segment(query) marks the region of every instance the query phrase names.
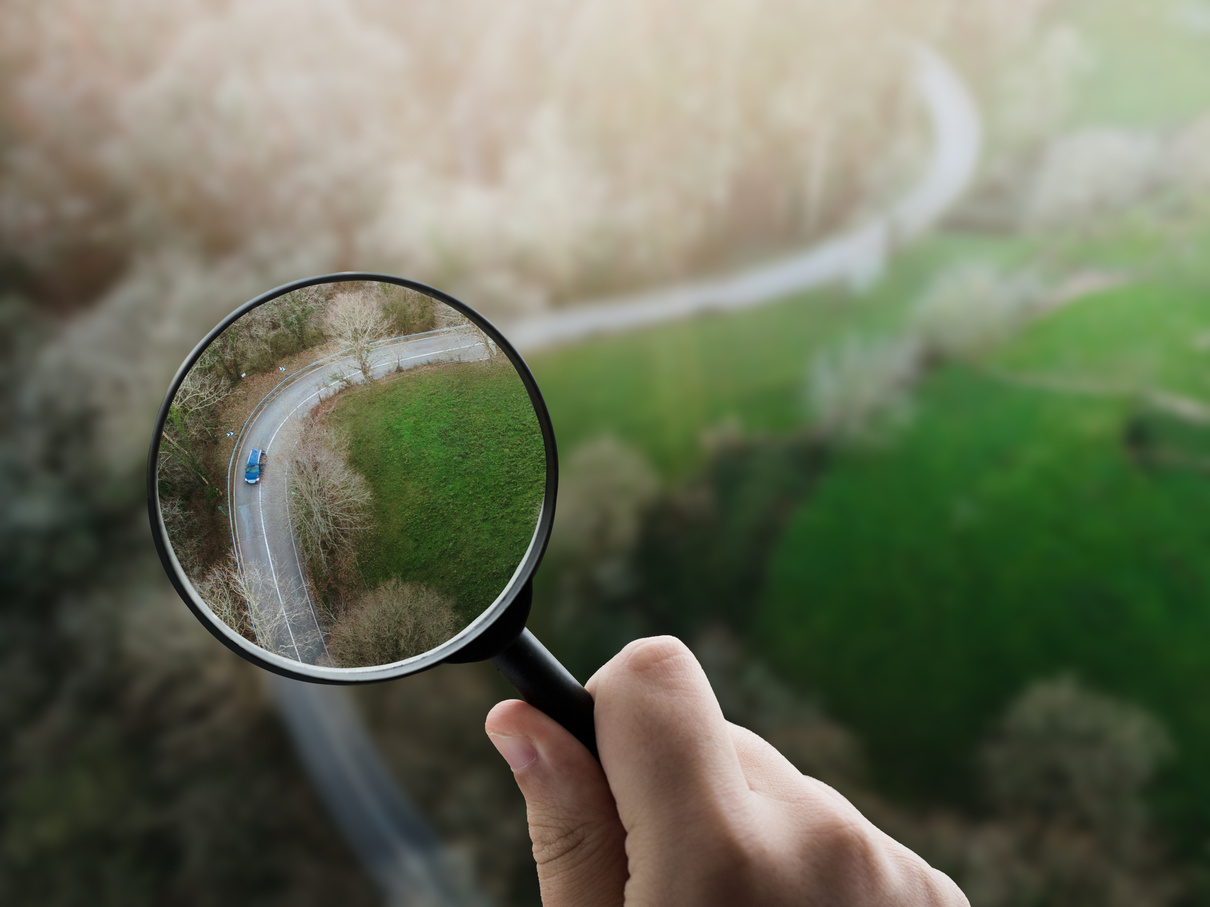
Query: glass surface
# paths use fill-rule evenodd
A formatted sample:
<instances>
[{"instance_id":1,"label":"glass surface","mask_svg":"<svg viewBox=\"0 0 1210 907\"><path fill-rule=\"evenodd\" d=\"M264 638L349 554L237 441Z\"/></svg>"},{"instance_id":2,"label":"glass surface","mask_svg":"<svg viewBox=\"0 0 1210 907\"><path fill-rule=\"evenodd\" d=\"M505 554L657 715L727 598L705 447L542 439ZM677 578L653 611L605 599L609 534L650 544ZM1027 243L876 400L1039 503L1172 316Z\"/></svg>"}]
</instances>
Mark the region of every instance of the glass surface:
<instances>
[{"instance_id":1,"label":"glass surface","mask_svg":"<svg viewBox=\"0 0 1210 907\"><path fill-rule=\"evenodd\" d=\"M302 288L254 308L233 322L208 346L179 387L166 421L159 452L157 479L167 537L188 579L218 619L260 648L303 663L340 668L382 666L425 652L456 635L495 601L518 569L535 533L543 503L547 464L541 429L525 386L510 360L488 336L457 310L420 292L385 282L346 281Z\"/></svg>"}]
</instances>

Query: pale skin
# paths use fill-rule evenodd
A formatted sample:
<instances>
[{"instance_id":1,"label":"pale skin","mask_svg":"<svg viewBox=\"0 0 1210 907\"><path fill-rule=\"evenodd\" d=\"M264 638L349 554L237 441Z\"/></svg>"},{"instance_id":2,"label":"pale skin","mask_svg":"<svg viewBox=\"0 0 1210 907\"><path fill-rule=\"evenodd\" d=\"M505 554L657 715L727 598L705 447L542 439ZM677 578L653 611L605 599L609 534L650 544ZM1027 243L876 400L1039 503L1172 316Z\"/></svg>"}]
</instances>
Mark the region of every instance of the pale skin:
<instances>
[{"instance_id":1,"label":"pale skin","mask_svg":"<svg viewBox=\"0 0 1210 907\"><path fill-rule=\"evenodd\" d=\"M951 879L876 828L834 789L799 772L760 736L726 721L702 669L688 648L672 637L631 642L586 684L593 696L600 763L560 725L522 701L501 702L487 715L486 732L509 764L524 797L544 907L592 907L694 905L698 907L809 905L824 907L970 907Z\"/></svg>"}]
</instances>

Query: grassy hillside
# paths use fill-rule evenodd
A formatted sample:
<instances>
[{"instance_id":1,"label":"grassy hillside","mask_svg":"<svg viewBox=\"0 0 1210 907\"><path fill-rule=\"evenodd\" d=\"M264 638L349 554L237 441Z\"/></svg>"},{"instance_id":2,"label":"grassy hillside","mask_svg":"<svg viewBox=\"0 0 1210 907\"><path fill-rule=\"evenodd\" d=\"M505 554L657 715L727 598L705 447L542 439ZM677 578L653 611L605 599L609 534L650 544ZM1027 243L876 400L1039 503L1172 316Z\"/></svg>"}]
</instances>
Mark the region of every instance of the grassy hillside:
<instances>
[{"instance_id":1,"label":"grassy hillside","mask_svg":"<svg viewBox=\"0 0 1210 907\"><path fill-rule=\"evenodd\" d=\"M359 552L358 565L368 589L394 578L430 586L452 600L467 620L482 612L503 589L531 541L544 491L546 454L528 395L507 362L457 364L425 367L343 393L327 421L350 435L350 464L370 482L374 495L372 530Z\"/></svg>"}]
</instances>

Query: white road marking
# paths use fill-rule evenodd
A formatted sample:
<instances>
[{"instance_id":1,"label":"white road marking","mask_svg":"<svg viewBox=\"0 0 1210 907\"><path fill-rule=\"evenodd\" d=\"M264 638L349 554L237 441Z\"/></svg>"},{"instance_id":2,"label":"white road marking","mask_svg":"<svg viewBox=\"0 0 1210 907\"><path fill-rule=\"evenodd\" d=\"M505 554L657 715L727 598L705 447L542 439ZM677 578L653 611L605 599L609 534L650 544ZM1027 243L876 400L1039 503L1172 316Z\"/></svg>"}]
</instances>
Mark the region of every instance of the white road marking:
<instances>
[{"instance_id":1,"label":"white road marking","mask_svg":"<svg viewBox=\"0 0 1210 907\"><path fill-rule=\"evenodd\" d=\"M296 660L302 662L301 654L299 650L290 625L289 614L286 609L280 587L277 581L276 571L268 541L267 532L265 525L263 509L260 504L261 498L260 490L258 487L257 499L262 531L262 537L265 544L265 549L274 586L277 593L290 638L296 654Z\"/></svg>"},{"instance_id":2,"label":"white road marking","mask_svg":"<svg viewBox=\"0 0 1210 907\"><path fill-rule=\"evenodd\" d=\"M326 654L330 656L330 652L327 647L323 632L318 622L317 611L301 563L293 531L291 531L290 536L296 564L299 576L302 577L303 592L307 599L316 628L317 633ZM292 526L292 517L290 512L289 487L287 482L285 501L288 525Z\"/></svg>"}]
</instances>

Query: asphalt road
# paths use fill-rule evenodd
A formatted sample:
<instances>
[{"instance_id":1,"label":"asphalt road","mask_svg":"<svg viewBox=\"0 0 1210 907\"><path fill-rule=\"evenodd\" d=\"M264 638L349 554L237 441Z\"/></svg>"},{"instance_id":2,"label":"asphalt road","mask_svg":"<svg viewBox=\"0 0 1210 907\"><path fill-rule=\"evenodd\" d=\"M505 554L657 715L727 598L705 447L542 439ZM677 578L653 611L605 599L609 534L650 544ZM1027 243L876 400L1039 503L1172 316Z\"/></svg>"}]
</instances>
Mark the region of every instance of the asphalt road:
<instances>
[{"instance_id":1,"label":"asphalt road","mask_svg":"<svg viewBox=\"0 0 1210 907\"><path fill-rule=\"evenodd\" d=\"M299 548L292 529L287 467L301 438L306 416L318 405L339 391L343 378L357 385L365 380L351 356L339 354L287 376L258 404L240 432L229 467L228 484L233 542L250 595L253 620L260 646L285 657L309 664L324 664L327 651L314 600L305 578ZM459 327L378 342L372 356L371 377L435 362L484 360L489 354L479 333L472 328ZM244 467L253 448L267 451L261 482L252 486L244 481Z\"/></svg>"}]
</instances>

